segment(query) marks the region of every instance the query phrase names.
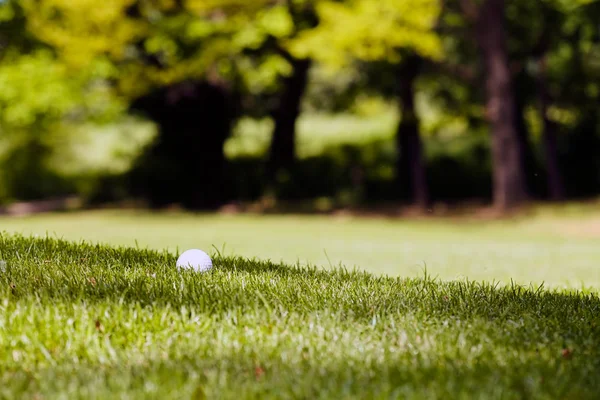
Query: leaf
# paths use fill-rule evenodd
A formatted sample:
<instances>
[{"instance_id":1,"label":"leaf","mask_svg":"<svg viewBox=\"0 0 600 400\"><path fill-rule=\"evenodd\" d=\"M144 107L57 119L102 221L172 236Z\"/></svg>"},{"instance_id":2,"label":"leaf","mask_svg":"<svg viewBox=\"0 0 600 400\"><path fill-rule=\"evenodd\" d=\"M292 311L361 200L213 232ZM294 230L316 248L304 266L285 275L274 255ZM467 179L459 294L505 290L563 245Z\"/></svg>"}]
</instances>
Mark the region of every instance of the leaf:
<instances>
[{"instance_id":1,"label":"leaf","mask_svg":"<svg viewBox=\"0 0 600 400\"><path fill-rule=\"evenodd\" d=\"M317 10L321 22L316 28L302 33L295 39L289 41L288 46L297 57L312 57L335 67L341 67L354 58L366 61L386 60L394 62L399 60L401 50L411 50L423 56L436 59L442 57L442 48L440 39L433 30L440 13L440 7L437 0L384 0L375 2L368 0L351 0L344 3L329 1L319 3Z\"/></svg>"}]
</instances>

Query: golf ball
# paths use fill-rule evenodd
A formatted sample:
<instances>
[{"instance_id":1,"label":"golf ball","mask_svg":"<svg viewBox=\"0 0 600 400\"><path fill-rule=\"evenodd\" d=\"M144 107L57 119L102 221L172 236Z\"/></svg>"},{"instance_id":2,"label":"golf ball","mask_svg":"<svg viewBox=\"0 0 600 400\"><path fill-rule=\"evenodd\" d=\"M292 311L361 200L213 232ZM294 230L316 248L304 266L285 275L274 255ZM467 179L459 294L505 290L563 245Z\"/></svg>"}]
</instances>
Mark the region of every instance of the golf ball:
<instances>
[{"instance_id":1,"label":"golf ball","mask_svg":"<svg viewBox=\"0 0 600 400\"><path fill-rule=\"evenodd\" d=\"M197 249L191 249L182 253L179 257L176 264L178 268L194 269L192 270L203 272L208 270L212 268L212 261L208 254L201 250Z\"/></svg>"}]
</instances>

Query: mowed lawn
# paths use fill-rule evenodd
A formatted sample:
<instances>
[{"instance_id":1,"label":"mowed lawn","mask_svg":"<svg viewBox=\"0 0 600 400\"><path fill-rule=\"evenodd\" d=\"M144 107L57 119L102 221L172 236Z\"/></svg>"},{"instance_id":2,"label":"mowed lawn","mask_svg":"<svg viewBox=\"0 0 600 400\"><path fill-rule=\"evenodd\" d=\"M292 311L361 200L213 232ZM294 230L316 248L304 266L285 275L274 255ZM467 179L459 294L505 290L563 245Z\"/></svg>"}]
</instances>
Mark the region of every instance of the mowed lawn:
<instances>
[{"instance_id":1,"label":"mowed lawn","mask_svg":"<svg viewBox=\"0 0 600 400\"><path fill-rule=\"evenodd\" d=\"M240 399L286 398L295 399L600 399L600 307L598 271L600 258L593 210L570 213L564 210L509 222L485 222L449 220L396 221L307 217L197 216L186 214L143 214L121 211L50 215L0 221L0 303L0 398L73 399L115 398ZM226 249L214 258L215 269L203 274L175 270L175 248L222 246ZM372 272L332 269L322 251L326 249L332 263L343 262ZM300 260L300 267L263 260ZM113 245L83 244L80 238Z\"/></svg>"},{"instance_id":2,"label":"mowed lawn","mask_svg":"<svg viewBox=\"0 0 600 400\"><path fill-rule=\"evenodd\" d=\"M20 218L0 217L0 231L13 232L73 240L169 251L173 254L189 248L200 248L214 255L217 250L224 256L234 256L329 268L342 265L350 269L357 268L377 274L405 277L422 277L426 268L428 274L443 280L466 279L480 281L541 285L548 287L600 288L600 205L574 205L570 206L538 209L529 216L514 220L490 221L472 218L411 220L317 216L194 215L183 213L152 213L121 210L52 214Z\"/></svg>"}]
</instances>

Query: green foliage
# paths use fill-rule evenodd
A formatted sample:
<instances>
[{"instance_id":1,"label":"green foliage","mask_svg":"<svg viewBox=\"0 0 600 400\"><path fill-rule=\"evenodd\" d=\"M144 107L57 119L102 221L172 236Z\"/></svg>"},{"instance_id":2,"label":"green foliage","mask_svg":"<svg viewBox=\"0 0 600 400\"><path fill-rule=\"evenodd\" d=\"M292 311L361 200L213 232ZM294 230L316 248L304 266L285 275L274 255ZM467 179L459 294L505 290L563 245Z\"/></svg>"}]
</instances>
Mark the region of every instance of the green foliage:
<instances>
[{"instance_id":1,"label":"green foliage","mask_svg":"<svg viewBox=\"0 0 600 400\"><path fill-rule=\"evenodd\" d=\"M372 1L368 0L352 0L344 2L325 1L318 3L317 7L320 23L315 29L302 33L297 40L291 41L290 46L296 55L311 57L335 67L345 66L354 58L366 61L386 60L392 62L398 62L404 50L413 50L423 56L437 59L443 54L439 38L433 30L440 13L440 3L436 0L421 0L417 1L397 0Z\"/></svg>"},{"instance_id":2,"label":"green foliage","mask_svg":"<svg viewBox=\"0 0 600 400\"><path fill-rule=\"evenodd\" d=\"M0 384L2 395L11 398L169 397L190 398L193 394L226 399L286 397L317 398L347 397L360 398L565 398L594 399L600 391L598 355L600 331L597 317L600 301L596 293L566 292L469 282L438 282L426 275L423 279L390 278L339 269L327 272L235 257L214 257L216 268L207 274L179 273L174 269L175 258L167 253L73 243L47 238L38 239L0 235L0 257L7 262L0 274L0 326L8 327L0 338Z\"/></svg>"},{"instance_id":3,"label":"green foliage","mask_svg":"<svg viewBox=\"0 0 600 400\"><path fill-rule=\"evenodd\" d=\"M58 121L71 110L80 105L78 89L69 78L65 65L58 63L48 51L39 51L29 55L22 55L8 56L0 66L0 115L3 131L8 132L14 129L26 129L43 126L49 123Z\"/></svg>"},{"instance_id":4,"label":"green foliage","mask_svg":"<svg viewBox=\"0 0 600 400\"><path fill-rule=\"evenodd\" d=\"M568 12L574 11L580 8L597 2L599 0L545 0L546 3L561 10L561 11Z\"/></svg>"},{"instance_id":5,"label":"green foliage","mask_svg":"<svg viewBox=\"0 0 600 400\"><path fill-rule=\"evenodd\" d=\"M18 131L35 131L35 135L42 136L55 124L62 123L67 117L70 121L83 120L114 119L123 109L123 104L111 95L111 91L106 79L115 77L116 72L107 61L106 57L96 57L90 60L86 69L74 69L61 58L56 57L55 49L48 48L30 34L33 29L40 24L31 10L35 9L41 16L50 13L44 7L44 2L23 1L4 1L0 6L0 40L11 38L7 45L2 46L2 61L0 65L0 127L5 135ZM81 55L94 49L93 43L82 44L81 27L73 24L74 34L81 42L66 42L72 52ZM47 35L46 41L51 42L61 32L59 24L52 24L37 34ZM96 27L87 27L92 30Z\"/></svg>"},{"instance_id":6,"label":"green foliage","mask_svg":"<svg viewBox=\"0 0 600 400\"><path fill-rule=\"evenodd\" d=\"M37 171L44 167L59 175L93 169L86 161L77 167L75 157L56 168L56 160L67 153L83 129L105 130L96 123L119 124L131 99L154 88L189 79L209 79L243 95L245 111L263 117L276 104L279 85L291 71L289 56L316 58L304 110L321 114L325 111L366 112L364 99L395 97L397 86L396 63L410 53L471 71L466 83L427 64L417 86L417 110L422 119L421 132L436 137L425 146L433 170L447 171L439 165L453 164L460 171L487 163L481 153L485 146L479 134L485 130L477 52L456 2L432 0L291 0L286 2L267 0L108 0L100 6L93 0L7 0L0 2L0 171L0 201L16 195L6 182L30 182L32 188L52 187L51 178L34 178L17 170ZM515 0L506 2L509 49L516 68L526 77L516 90L524 104L529 127L536 145L542 133L534 79L539 75L538 57L546 34L547 78L553 100L547 116L558 125L564 169L576 170L572 161L594 153L592 144L598 136L597 107L600 91L600 49L598 38L599 1L545 0L541 2ZM299 153L318 159L324 154L324 143L330 158L348 160L337 147L350 136L362 136L364 140L351 141L352 150L374 167L367 175L389 174L392 127L385 131L383 149L385 167L378 168L370 136L371 127L339 127L337 117L323 129L300 121ZM270 136L260 133L247 152L239 146L243 139L230 141L226 147L228 154L263 155ZM592 161L574 185L594 186L598 173ZM474 135L458 142L475 144L458 156L447 137ZM110 171L122 171L128 163L123 161ZM380 115L384 124L390 120L387 110ZM314 187L332 186L329 179ZM34 150L41 152L30 157L23 154ZM479 169L470 174L480 180ZM314 165L331 165L321 160Z\"/></svg>"},{"instance_id":7,"label":"green foliage","mask_svg":"<svg viewBox=\"0 0 600 400\"><path fill-rule=\"evenodd\" d=\"M98 123L114 119L123 112L123 103L114 98L110 89L103 80L106 70L101 62L95 61L91 69L74 72L54 57L49 50L40 49L28 54L6 54L0 66L0 166L1 171L0 184L4 188L0 194L0 203L12 198L23 199L31 199L60 194L72 190L72 185L60 178L58 172L51 161L54 153L67 142L65 124L86 121Z\"/></svg>"},{"instance_id":8,"label":"green foliage","mask_svg":"<svg viewBox=\"0 0 600 400\"><path fill-rule=\"evenodd\" d=\"M72 67L83 68L98 57L106 57L120 69L117 78L121 92L129 96L138 96L154 86L166 85L187 79L204 78L216 75L231 81L242 79L248 87L262 88L272 85L279 75L289 73L289 67L281 57L273 53L260 59L243 55L245 50L256 50L271 37L278 39L290 36L294 29L294 21L287 6L266 1L241 2L231 0L209 1L186 1L180 5L173 1L150 1L114 0L99 8L95 2L87 0L66 1L62 0L46 0L40 1L24 0L29 29L41 40L56 49L59 56Z\"/></svg>"}]
</instances>

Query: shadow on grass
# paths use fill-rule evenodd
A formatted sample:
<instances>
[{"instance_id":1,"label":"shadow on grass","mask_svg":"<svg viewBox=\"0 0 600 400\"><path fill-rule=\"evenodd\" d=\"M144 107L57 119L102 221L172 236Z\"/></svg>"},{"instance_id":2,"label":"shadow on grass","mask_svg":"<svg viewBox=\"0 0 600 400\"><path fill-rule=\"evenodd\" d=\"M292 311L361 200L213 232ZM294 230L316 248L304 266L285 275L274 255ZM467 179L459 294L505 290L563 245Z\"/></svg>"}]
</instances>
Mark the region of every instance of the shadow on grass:
<instances>
[{"instance_id":1,"label":"shadow on grass","mask_svg":"<svg viewBox=\"0 0 600 400\"><path fill-rule=\"evenodd\" d=\"M201 311L220 313L232 308L283 310L292 312L309 313L320 310L337 310L354 319L370 320L374 317L420 312L435 318L482 318L501 323L526 316L539 321L550 320L564 329L593 326L600 338L600 300L597 293L576 291L550 291L543 289L464 281L439 282L426 275L421 279L407 279L378 276L356 270L292 267L276 263L238 258L215 258L213 270L205 274L175 270L175 256L164 252L126 248L116 248L44 238L33 239L20 236L0 235L0 258L7 262L7 270L0 275L2 297L17 299L35 296L41 299L54 299L68 301L120 300L147 306L193 307Z\"/></svg>"},{"instance_id":2,"label":"shadow on grass","mask_svg":"<svg viewBox=\"0 0 600 400\"><path fill-rule=\"evenodd\" d=\"M596 293L548 291L543 289L472 282L438 282L426 276L421 279L379 277L364 272L343 270L325 271L315 268L301 268L238 258L214 258L216 267L210 273L176 272L174 256L153 251L113 248L48 239L37 239L0 235L0 258L7 260L7 268L0 276L0 298L13 302L32 302L41 309L57 303L111 303L147 307L158 313L163 307L206 315L233 328L232 316L255 316L249 321L270 321L283 330L292 329L299 335L309 334L298 320L329 321L331 329L352 328L357 335L370 335L369 340L396 347L400 333L410 329L411 341L423 334L433 340L433 349L423 345L366 360L360 350L349 360L333 352L306 357L291 343L279 344L295 362L286 361L273 352L261 352L261 346L248 341L246 347L218 352L208 346L201 352L177 352L167 360L144 358L144 365L112 365L109 369L79 364L71 370L69 362L47 370L37 369L34 380L20 367L0 377L0 383L8 375L12 386L22 381L25 392L56 391L70 382L97 392L116 390L145 391L150 380L165 393L188 394L199 387L220 398L233 397L242 391L252 397L287 394L303 398L363 397L494 398L564 398L593 399L600 393L600 312L600 300ZM481 346L483 356L471 360L470 347ZM296 325L286 326L286 317L295 314Z\"/></svg>"}]
</instances>

